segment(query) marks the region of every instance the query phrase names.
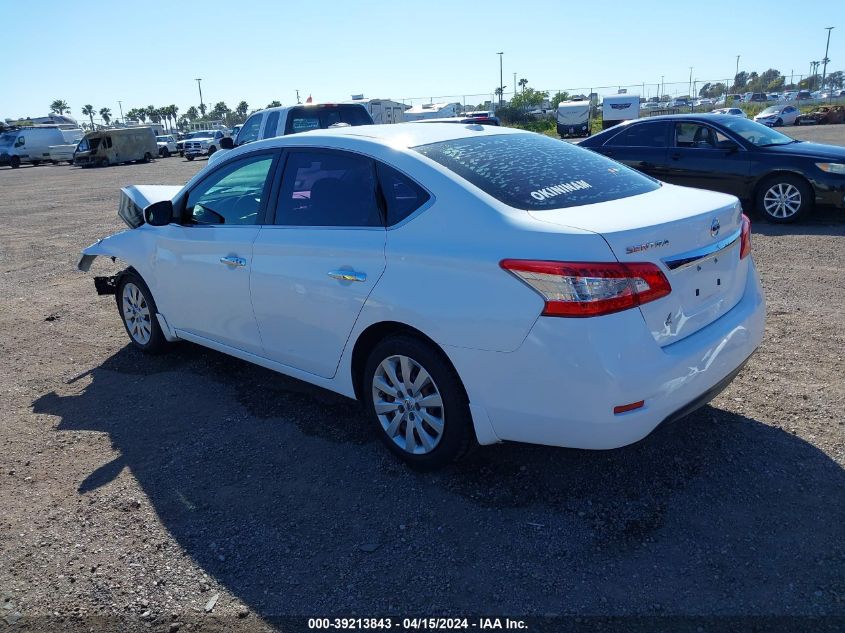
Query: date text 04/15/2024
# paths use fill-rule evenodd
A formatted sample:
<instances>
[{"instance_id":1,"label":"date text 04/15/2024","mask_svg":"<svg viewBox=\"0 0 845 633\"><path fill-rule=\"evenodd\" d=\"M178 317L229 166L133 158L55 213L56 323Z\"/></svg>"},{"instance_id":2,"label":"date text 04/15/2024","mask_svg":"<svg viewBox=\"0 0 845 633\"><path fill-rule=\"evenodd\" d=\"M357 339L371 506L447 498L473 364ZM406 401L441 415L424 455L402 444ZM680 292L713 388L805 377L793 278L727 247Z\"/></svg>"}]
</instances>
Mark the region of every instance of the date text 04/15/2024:
<instances>
[{"instance_id":1,"label":"date text 04/15/2024","mask_svg":"<svg viewBox=\"0 0 845 633\"><path fill-rule=\"evenodd\" d=\"M380 618L308 618L308 629L315 630L386 630L394 629L409 631L428 630L527 630L528 626L523 620L507 618L490 617L472 618L415 617L397 618L388 617Z\"/></svg>"}]
</instances>

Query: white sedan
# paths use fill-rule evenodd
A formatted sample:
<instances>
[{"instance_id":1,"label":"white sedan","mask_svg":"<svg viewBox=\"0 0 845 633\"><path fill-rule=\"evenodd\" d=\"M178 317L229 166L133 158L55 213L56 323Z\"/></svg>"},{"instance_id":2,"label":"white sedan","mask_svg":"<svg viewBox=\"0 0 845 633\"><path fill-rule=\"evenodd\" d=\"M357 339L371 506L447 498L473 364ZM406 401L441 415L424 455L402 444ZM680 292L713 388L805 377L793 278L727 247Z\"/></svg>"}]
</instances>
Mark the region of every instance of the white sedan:
<instances>
[{"instance_id":1,"label":"white sedan","mask_svg":"<svg viewBox=\"0 0 845 633\"><path fill-rule=\"evenodd\" d=\"M116 276L95 279L100 294L113 294L132 344L145 352L160 352L177 340L191 341L360 400L389 450L418 468L439 467L459 457L474 440L484 445L509 440L588 449L609 449L637 442L666 420L682 417L711 399L732 380L762 340L765 302L750 251L750 224L733 196L663 184L593 152L537 134L474 124L398 124L321 130L260 141L234 149L180 188L148 186L126 189L120 213L133 228L86 247L78 268L88 271L97 255L118 258L128 267Z\"/></svg>"},{"instance_id":2,"label":"white sedan","mask_svg":"<svg viewBox=\"0 0 845 633\"><path fill-rule=\"evenodd\" d=\"M766 108L754 117L754 121L773 127L779 127L785 125L794 125L800 113L797 107L789 105L782 105L778 106L771 106Z\"/></svg>"},{"instance_id":3,"label":"white sedan","mask_svg":"<svg viewBox=\"0 0 845 633\"><path fill-rule=\"evenodd\" d=\"M710 114L726 114L736 116L743 118L747 118L746 113L742 109L738 108L719 108L711 111Z\"/></svg>"}]
</instances>

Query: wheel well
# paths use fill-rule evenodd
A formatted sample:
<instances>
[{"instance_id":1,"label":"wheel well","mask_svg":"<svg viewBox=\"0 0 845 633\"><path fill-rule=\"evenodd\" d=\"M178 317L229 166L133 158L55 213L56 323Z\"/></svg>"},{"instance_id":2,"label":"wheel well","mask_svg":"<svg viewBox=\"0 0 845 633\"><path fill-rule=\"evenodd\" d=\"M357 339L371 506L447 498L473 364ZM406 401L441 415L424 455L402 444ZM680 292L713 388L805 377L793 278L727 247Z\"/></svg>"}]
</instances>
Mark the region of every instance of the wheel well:
<instances>
[{"instance_id":1,"label":"wheel well","mask_svg":"<svg viewBox=\"0 0 845 633\"><path fill-rule=\"evenodd\" d=\"M757 198L764 186L773 179L779 176L789 176L803 180L810 190L812 195L813 188L810 182L802 174L787 170L779 170L767 174L761 177L754 188L752 202L756 205Z\"/></svg>"},{"instance_id":2,"label":"wheel well","mask_svg":"<svg viewBox=\"0 0 845 633\"><path fill-rule=\"evenodd\" d=\"M403 334L419 339L431 345L442 357L454 371L465 397L467 396L466 391L460 376L451 361L441 347L429 337L417 329L402 323L386 321L371 325L360 334L354 345L351 362L351 373L356 399L362 401L363 375L366 363L371 351L379 342L392 335Z\"/></svg>"}]
</instances>

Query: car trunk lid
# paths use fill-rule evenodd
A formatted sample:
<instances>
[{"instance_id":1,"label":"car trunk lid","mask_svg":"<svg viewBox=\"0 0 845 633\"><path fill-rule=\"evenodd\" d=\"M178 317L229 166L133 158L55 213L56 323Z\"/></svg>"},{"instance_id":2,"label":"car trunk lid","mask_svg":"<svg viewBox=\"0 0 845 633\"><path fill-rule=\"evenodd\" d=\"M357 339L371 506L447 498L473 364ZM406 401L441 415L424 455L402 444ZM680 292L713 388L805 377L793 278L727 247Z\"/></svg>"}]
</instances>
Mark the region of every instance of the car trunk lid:
<instances>
[{"instance_id":1,"label":"car trunk lid","mask_svg":"<svg viewBox=\"0 0 845 633\"><path fill-rule=\"evenodd\" d=\"M535 219L599 233L605 240L620 263L647 262L657 265L669 280L672 290L669 295L639 307L655 341L662 346L681 340L718 319L740 301L746 284L747 264L740 260L741 209L735 197L717 193L667 185L653 192L598 204L530 212Z\"/></svg>"}]
</instances>

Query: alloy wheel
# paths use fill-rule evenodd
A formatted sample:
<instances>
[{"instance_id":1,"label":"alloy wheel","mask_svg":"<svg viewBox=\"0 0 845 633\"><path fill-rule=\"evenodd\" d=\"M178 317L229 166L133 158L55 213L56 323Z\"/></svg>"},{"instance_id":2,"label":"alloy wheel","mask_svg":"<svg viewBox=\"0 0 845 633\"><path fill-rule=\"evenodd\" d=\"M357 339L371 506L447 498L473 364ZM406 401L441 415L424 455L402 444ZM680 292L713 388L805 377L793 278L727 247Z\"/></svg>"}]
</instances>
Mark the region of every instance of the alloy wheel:
<instances>
[{"instance_id":1,"label":"alloy wheel","mask_svg":"<svg viewBox=\"0 0 845 633\"><path fill-rule=\"evenodd\" d=\"M787 218L796 214L800 209L802 201L801 193L798 188L791 184L787 183L777 183L768 189L765 194L763 200L764 209L767 214L775 218Z\"/></svg>"},{"instance_id":2,"label":"alloy wheel","mask_svg":"<svg viewBox=\"0 0 845 633\"><path fill-rule=\"evenodd\" d=\"M129 333L133 340L140 345L146 345L150 341L152 334L151 316L148 303L141 289L132 282L128 282L123 286L121 307L123 316Z\"/></svg>"},{"instance_id":3,"label":"alloy wheel","mask_svg":"<svg viewBox=\"0 0 845 633\"><path fill-rule=\"evenodd\" d=\"M376 370L372 385L372 399L375 412L383 429L392 442L404 451L412 454L423 455L432 452L442 439L445 422L445 410L440 391L430 374L420 363L405 355L393 355L383 360Z\"/></svg>"}]
</instances>

